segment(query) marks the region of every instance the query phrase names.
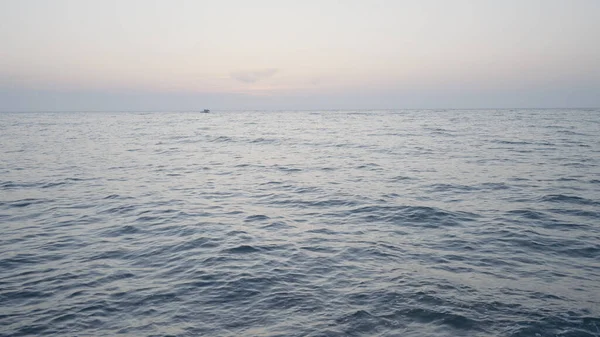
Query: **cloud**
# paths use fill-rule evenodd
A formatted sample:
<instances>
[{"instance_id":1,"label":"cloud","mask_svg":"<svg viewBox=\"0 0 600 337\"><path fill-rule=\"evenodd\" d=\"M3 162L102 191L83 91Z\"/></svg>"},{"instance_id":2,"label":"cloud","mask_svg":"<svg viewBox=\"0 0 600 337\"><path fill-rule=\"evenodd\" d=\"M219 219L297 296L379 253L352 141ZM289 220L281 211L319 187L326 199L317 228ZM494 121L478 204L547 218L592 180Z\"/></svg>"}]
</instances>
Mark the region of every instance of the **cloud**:
<instances>
[{"instance_id":1,"label":"cloud","mask_svg":"<svg viewBox=\"0 0 600 337\"><path fill-rule=\"evenodd\" d=\"M312 78L309 82L310 85L315 86L320 85L323 81L324 80L320 77L314 77L316 78Z\"/></svg>"},{"instance_id":2,"label":"cloud","mask_svg":"<svg viewBox=\"0 0 600 337\"><path fill-rule=\"evenodd\" d=\"M254 83L260 80L266 79L271 77L275 75L279 70L275 68L270 68L266 69L251 71L242 71L234 72L230 74L231 78L232 78L245 83Z\"/></svg>"}]
</instances>

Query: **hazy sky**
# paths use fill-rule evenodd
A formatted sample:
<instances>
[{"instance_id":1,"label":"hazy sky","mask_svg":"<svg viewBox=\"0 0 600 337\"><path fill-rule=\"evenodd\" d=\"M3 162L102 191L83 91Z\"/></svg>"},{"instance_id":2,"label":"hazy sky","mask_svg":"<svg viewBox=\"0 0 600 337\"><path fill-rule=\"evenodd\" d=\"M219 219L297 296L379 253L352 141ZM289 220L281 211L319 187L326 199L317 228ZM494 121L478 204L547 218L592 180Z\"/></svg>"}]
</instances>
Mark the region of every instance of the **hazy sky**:
<instances>
[{"instance_id":1,"label":"hazy sky","mask_svg":"<svg viewBox=\"0 0 600 337\"><path fill-rule=\"evenodd\" d=\"M161 1L139 0L0 0L0 110L184 110L208 108L219 109L315 109L530 107L600 107L600 0L393 0L299 1L271 0L175 0Z\"/></svg>"}]
</instances>

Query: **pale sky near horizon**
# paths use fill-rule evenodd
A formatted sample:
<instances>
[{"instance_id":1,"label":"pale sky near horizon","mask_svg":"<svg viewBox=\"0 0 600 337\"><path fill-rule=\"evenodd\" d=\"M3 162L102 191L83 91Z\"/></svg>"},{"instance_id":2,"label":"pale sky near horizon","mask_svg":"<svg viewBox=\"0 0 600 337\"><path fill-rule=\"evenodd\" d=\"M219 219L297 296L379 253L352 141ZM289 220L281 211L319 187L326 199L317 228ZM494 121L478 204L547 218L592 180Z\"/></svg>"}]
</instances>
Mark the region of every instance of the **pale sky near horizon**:
<instances>
[{"instance_id":1,"label":"pale sky near horizon","mask_svg":"<svg viewBox=\"0 0 600 337\"><path fill-rule=\"evenodd\" d=\"M314 109L536 107L600 107L600 0L504 0L339 1L227 0L216 1L70 0L0 0L0 111L67 110L189 110L205 108L222 109Z\"/></svg>"}]
</instances>

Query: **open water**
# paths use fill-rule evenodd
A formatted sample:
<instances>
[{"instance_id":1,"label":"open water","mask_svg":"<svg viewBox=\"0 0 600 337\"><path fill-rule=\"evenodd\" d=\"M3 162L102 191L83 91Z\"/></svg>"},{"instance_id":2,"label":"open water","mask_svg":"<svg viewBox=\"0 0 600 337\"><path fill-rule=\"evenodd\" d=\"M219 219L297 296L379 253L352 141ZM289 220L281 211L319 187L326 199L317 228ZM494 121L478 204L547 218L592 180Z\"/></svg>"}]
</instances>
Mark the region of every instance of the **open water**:
<instances>
[{"instance_id":1,"label":"open water","mask_svg":"<svg viewBox=\"0 0 600 337\"><path fill-rule=\"evenodd\" d=\"M600 110L399 110L395 111L314 111L183 113L0 113L0 336L558 336L600 336Z\"/></svg>"}]
</instances>

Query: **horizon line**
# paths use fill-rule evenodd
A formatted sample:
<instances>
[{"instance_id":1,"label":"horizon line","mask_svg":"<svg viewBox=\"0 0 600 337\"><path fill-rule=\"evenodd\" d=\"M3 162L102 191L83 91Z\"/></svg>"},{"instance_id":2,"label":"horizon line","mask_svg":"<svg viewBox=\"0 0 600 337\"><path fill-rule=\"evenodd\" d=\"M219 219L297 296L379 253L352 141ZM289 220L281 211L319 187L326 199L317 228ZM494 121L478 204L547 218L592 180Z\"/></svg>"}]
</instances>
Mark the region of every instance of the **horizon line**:
<instances>
[{"instance_id":1,"label":"horizon line","mask_svg":"<svg viewBox=\"0 0 600 337\"><path fill-rule=\"evenodd\" d=\"M210 109L210 111L232 112L247 111L277 112L288 111L293 111L297 112L306 111L377 111L404 110L423 110L427 111L442 110L560 110L564 109L585 110L593 110L600 109L600 106L596 107L512 107L507 107L501 108L495 107L463 108L377 108L361 108L357 109L347 108L309 109L291 109L293 108L280 109ZM86 113L124 113L133 112L144 113L194 112L202 111L204 109L177 109L173 110L167 109L159 110L0 110L0 113L73 113L77 112Z\"/></svg>"}]
</instances>

